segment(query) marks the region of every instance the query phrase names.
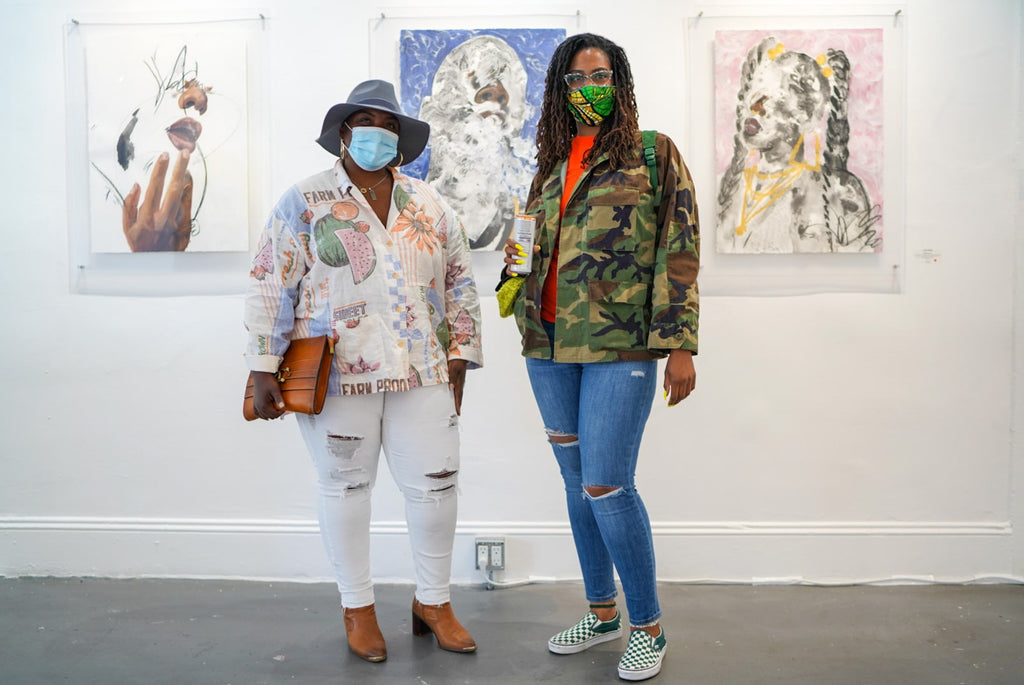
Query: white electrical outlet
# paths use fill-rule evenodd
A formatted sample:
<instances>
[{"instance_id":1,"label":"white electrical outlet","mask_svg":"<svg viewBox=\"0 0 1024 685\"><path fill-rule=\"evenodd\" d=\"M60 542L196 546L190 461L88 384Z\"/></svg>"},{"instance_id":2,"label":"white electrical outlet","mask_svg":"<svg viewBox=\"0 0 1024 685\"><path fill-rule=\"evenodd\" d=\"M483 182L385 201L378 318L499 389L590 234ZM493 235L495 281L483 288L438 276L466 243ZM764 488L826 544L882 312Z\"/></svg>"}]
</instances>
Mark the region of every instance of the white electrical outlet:
<instances>
[{"instance_id":1,"label":"white electrical outlet","mask_svg":"<svg viewBox=\"0 0 1024 685\"><path fill-rule=\"evenodd\" d=\"M485 542L478 540L476 544L476 569L486 570L488 568L490 556L489 551L490 553L489 545Z\"/></svg>"},{"instance_id":2,"label":"white electrical outlet","mask_svg":"<svg viewBox=\"0 0 1024 685\"><path fill-rule=\"evenodd\" d=\"M476 568L483 570L504 570L506 561L505 546L505 542L504 538L476 538Z\"/></svg>"}]
</instances>

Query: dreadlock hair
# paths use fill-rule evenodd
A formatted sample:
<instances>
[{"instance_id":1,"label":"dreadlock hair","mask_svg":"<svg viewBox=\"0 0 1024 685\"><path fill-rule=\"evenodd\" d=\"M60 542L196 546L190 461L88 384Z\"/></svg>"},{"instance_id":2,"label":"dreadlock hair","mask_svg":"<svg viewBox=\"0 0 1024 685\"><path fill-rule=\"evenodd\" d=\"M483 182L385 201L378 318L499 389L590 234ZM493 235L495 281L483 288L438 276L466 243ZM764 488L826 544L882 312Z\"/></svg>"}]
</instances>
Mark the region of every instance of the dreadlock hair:
<instances>
[{"instance_id":1,"label":"dreadlock hair","mask_svg":"<svg viewBox=\"0 0 1024 685\"><path fill-rule=\"evenodd\" d=\"M847 164L849 156L849 147L850 127L848 119L848 97L850 76L850 63L844 51L829 49L827 53L827 63L832 70L830 107L826 130L826 148L823 155L823 199L825 226L831 249L835 249L833 244L835 233L831 199L834 193L834 185L841 184L847 175Z\"/></svg>"},{"instance_id":2,"label":"dreadlock hair","mask_svg":"<svg viewBox=\"0 0 1024 685\"><path fill-rule=\"evenodd\" d=\"M607 152L613 167L620 166L637 154L638 116L632 73L624 50L609 39L595 34L583 33L569 37L556 48L547 71L543 103L537 127L537 162L538 172L534 182L535 188L567 158L571 151L571 142L577 132L576 121L567 107L568 87L563 78L577 53L586 48L596 48L608 55L615 85L615 108L602 122L591 151L585 156L584 163Z\"/></svg>"},{"instance_id":3,"label":"dreadlock hair","mask_svg":"<svg viewBox=\"0 0 1024 685\"><path fill-rule=\"evenodd\" d=\"M742 176L746 158L749 151L742 137L743 123L747 112L746 98L755 72L766 57L766 53L778 42L774 37L770 36L763 39L754 47L749 50L741 69L740 86L737 99L735 133L733 139L734 147L732 159L721 180L718 198L718 220L720 224L724 221L729 210Z\"/></svg>"}]
</instances>

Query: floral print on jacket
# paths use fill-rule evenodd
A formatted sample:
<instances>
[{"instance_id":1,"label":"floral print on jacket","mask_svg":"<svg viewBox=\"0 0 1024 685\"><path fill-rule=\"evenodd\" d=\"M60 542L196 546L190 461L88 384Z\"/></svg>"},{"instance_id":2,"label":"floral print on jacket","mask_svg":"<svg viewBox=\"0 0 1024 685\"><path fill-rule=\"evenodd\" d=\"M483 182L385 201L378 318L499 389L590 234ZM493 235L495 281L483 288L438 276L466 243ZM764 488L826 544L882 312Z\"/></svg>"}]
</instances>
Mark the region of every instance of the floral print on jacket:
<instances>
[{"instance_id":1,"label":"floral print on jacket","mask_svg":"<svg viewBox=\"0 0 1024 685\"><path fill-rule=\"evenodd\" d=\"M480 304L472 271L470 247L463 226L450 206L428 184L395 171L388 226L382 224L346 175L339 160L334 168L307 178L286 191L273 210L259 238L245 300L245 323L250 336L245 354L250 370L275 372L290 339L328 334L336 337L335 356L327 393L333 395L405 390L422 385L448 383L448 359L465 359L471 369L482 365Z\"/></svg>"}]
</instances>

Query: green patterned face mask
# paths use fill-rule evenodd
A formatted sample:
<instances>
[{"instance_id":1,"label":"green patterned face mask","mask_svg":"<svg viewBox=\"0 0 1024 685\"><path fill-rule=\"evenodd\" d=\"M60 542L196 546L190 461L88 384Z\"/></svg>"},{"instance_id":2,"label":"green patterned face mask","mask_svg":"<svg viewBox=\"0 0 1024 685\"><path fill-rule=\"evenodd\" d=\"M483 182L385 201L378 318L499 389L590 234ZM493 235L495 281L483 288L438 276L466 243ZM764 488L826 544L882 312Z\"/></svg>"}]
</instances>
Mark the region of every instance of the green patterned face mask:
<instances>
[{"instance_id":1,"label":"green patterned face mask","mask_svg":"<svg viewBox=\"0 0 1024 685\"><path fill-rule=\"evenodd\" d=\"M604 86L588 85L574 91L570 91L567 96L567 105L574 118L580 123L587 126L597 126L613 111L615 103L615 85Z\"/></svg>"}]
</instances>

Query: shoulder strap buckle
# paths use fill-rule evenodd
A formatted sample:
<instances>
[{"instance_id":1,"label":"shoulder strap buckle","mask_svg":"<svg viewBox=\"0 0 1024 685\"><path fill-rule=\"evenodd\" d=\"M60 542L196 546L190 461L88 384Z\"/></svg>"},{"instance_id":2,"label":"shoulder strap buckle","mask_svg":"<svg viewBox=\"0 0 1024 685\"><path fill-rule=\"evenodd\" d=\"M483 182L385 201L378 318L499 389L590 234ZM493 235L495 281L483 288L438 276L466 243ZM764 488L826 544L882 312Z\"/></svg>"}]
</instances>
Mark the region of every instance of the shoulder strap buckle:
<instances>
[{"instance_id":1,"label":"shoulder strap buckle","mask_svg":"<svg viewBox=\"0 0 1024 685\"><path fill-rule=\"evenodd\" d=\"M657 131L653 130L642 130L642 142L645 161L648 167L650 182L655 202L655 206L660 206L661 200L661 195L658 182L657 160L656 159L655 148Z\"/></svg>"}]
</instances>

